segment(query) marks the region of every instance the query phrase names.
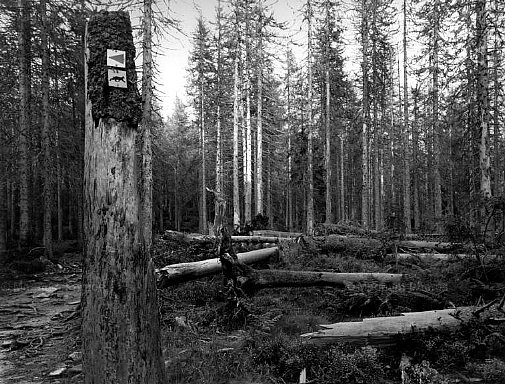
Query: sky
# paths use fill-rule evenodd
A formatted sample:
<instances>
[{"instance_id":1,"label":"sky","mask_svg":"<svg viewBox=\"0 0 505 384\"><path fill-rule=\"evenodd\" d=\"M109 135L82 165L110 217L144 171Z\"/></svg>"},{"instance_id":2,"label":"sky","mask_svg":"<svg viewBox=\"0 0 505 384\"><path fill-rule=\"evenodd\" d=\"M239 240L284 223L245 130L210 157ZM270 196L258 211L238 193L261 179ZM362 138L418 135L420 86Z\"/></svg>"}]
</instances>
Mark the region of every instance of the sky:
<instances>
[{"instance_id":1,"label":"sky","mask_svg":"<svg viewBox=\"0 0 505 384\"><path fill-rule=\"evenodd\" d=\"M200 12L206 22L214 22L218 0L164 0L165 4L161 4L161 11L167 13L172 18L179 21L180 33L172 29L166 32L157 49L159 51L155 59L159 73L157 80L156 90L161 103L163 118L172 114L176 97L180 98L183 102L187 102L186 95L186 81L189 53L192 49L191 42ZM276 21L285 24L286 28L283 38L285 46L282 50L286 49L291 40L295 44L291 46L298 61L306 60L307 23L303 23L302 7L307 0L263 0L266 7L272 11ZM344 30L343 38L345 47L344 54L345 63L344 70L352 75L359 70L359 48L356 41L356 32L353 27L353 12L344 12L340 14ZM399 11L401 7L400 0L391 0ZM228 0L221 0L223 8L227 7ZM346 6L350 7L355 3L351 2Z\"/></svg>"},{"instance_id":2,"label":"sky","mask_svg":"<svg viewBox=\"0 0 505 384\"><path fill-rule=\"evenodd\" d=\"M197 19L201 13L205 21L214 22L218 0L170 0L169 4L171 17L180 21L181 33L173 31L167 33L161 42L160 53L156 59L159 73L157 89L163 110L162 115L166 117L172 113L176 96L185 101L186 72L191 45L192 35L195 31ZM283 0L273 1L265 0L265 5L271 8L277 21L286 23L288 27L286 39L286 45L291 37L294 41L299 41L304 38L305 31L300 29L300 23L302 19L301 10L304 0Z\"/></svg>"}]
</instances>

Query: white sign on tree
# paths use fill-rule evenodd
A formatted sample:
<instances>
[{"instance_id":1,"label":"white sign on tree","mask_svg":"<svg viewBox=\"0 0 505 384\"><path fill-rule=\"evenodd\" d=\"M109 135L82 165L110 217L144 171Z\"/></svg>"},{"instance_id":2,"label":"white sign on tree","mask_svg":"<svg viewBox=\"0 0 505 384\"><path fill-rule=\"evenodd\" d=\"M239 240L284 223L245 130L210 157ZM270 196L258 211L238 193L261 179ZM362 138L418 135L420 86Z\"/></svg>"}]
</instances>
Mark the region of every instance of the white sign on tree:
<instances>
[{"instance_id":1,"label":"white sign on tree","mask_svg":"<svg viewBox=\"0 0 505 384\"><path fill-rule=\"evenodd\" d=\"M126 56L125 51L119 50L107 49L107 66L112 67L121 68L125 68L126 58Z\"/></svg>"},{"instance_id":2,"label":"white sign on tree","mask_svg":"<svg viewBox=\"0 0 505 384\"><path fill-rule=\"evenodd\" d=\"M111 87L123 88L127 88L126 71L112 68L108 68L108 85Z\"/></svg>"}]
</instances>

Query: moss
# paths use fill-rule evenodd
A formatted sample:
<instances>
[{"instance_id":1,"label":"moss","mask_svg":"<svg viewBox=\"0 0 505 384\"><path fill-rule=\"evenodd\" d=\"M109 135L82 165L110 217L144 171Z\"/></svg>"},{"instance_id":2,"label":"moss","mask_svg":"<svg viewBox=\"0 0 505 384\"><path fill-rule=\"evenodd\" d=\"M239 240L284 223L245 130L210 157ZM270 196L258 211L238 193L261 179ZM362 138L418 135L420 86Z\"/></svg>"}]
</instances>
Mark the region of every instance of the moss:
<instances>
[{"instance_id":1,"label":"moss","mask_svg":"<svg viewBox=\"0 0 505 384\"><path fill-rule=\"evenodd\" d=\"M88 94L92 104L92 113L94 121L104 118L113 118L119 121L123 121L133 125L137 125L141 116L141 100L137 85L137 77L134 60L135 56L135 49L133 41L131 23L127 12L116 12L100 11L91 17L88 26L87 46L89 51L88 64ZM122 50L126 52L126 69L127 89L108 87L107 49Z\"/></svg>"}]
</instances>

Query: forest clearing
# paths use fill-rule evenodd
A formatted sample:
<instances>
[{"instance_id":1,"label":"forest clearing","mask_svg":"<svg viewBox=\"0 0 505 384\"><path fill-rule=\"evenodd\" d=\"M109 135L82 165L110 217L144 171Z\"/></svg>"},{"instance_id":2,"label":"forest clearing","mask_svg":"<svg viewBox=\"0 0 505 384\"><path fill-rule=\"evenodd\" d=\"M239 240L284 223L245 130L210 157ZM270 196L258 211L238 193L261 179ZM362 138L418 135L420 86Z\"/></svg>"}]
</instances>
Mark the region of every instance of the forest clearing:
<instances>
[{"instance_id":1,"label":"forest clearing","mask_svg":"<svg viewBox=\"0 0 505 384\"><path fill-rule=\"evenodd\" d=\"M394 384L505 383L505 191L503 69L505 16L503 0L411 1L363 0L349 3L332 0L228 0L177 2L146 0L0 0L0 145L0 384L82 383L87 384L146 383L290 384L297 383L375 383ZM175 87L180 80L172 63L166 69L165 52L174 63L179 59L167 42L185 47L184 97L174 99L167 117L161 88ZM174 18L176 8L192 23Z\"/></svg>"}]
</instances>

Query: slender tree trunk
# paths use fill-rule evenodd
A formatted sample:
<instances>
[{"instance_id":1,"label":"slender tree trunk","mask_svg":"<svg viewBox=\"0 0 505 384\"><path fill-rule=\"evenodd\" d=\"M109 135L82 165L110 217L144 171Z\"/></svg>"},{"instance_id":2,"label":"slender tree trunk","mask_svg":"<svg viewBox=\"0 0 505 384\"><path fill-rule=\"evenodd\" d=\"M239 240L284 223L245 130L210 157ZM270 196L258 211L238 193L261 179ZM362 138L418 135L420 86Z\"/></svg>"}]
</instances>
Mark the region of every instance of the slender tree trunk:
<instances>
[{"instance_id":1,"label":"slender tree trunk","mask_svg":"<svg viewBox=\"0 0 505 384\"><path fill-rule=\"evenodd\" d=\"M142 120L140 126L138 141L138 147L140 151L139 157L140 181L140 232L146 247L146 252L151 256L153 215L152 196L152 185L153 181L152 168L152 99L153 95L152 84L153 71L152 56L152 0L143 0L143 16L142 25L143 31L142 96Z\"/></svg>"},{"instance_id":2,"label":"slender tree trunk","mask_svg":"<svg viewBox=\"0 0 505 384\"><path fill-rule=\"evenodd\" d=\"M361 217L363 228L369 228L369 155L368 151L369 141L368 124L369 120L368 69L368 36L369 30L368 23L367 0L362 0L362 17L361 24L362 46L363 57L362 66L363 88L363 93L362 97L363 101L362 134L362 193L362 213Z\"/></svg>"},{"instance_id":3,"label":"slender tree trunk","mask_svg":"<svg viewBox=\"0 0 505 384\"><path fill-rule=\"evenodd\" d=\"M306 231L309 236L313 235L314 227L314 202L313 163L313 120L312 97L312 20L313 14L311 0L307 0L308 41L308 51L307 55L308 75L307 94L308 110L307 133L308 142L307 155L307 202Z\"/></svg>"},{"instance_id":4,"label":"slender tree trunk","mask_svg":"<svg viewBox=\"0 0 505 384\"><path fill-rule=\"evenodd\" d=\"M503 45L501 38L499 27L500 16L502 12L499 0L495 0L494 3L495 7L494 12L494 38L493 61L493 127L494 149L494 172L495 176L494 185L495 196L503 196L505 192L505 184L503 168L503 146L501 142L500 121L500 115L501 117L499 98L502 87L500 83L499 69L502 63L500 56Z\"/></svg>"},{"instance_id":5,"label":"slender tree trunk","mask_svg":"<svg viewBox=\"0 0 505 384\"><path fill-rule=\"evenodd\" d=\"M413 123L413 163L414 167L413 176L414 179L413 184L414 192L413 190L414 225L414 230L416 233L420 231L420 216L419 185L419 152L418 143L419 139L418 124L418 101L420 94L420 90L418 87L413 90L413 100L414 106L413 110L414 114Z\"/></svg>"},{"instance_id":6,"label":"slender tree trunk","mask_svg":"<svg viewBox=\"0 0 505 384\"><path fill-rule=\"evenodd\" d=\"M20 96L19 105L19 131L18 142L19 154L18 158L19 186L19 207L20 211L19 226L19 239L20 245L27 245L29 238L29 190L28 186L29 182L29 156L28 141L30 129L30 106L29 104L31 83L30 72L30 60L31 40L30 27L31 0L18 0L19 18L18 47L19 45L19 92Z\"/></svg>"},{"instance_id":7,"label":"slender tree trunk","mask_svg":"<svg viewBox=\"0 0 505 384\"><path fill-rule=\"evenodd\" d=\"M207 194L206 185L206 154L205 131L204 87L204 79L202 74L200 74L201 78L200 91L200 155L201 159L200 190L200 203L199 226L199 231L203 234L207 233L207 209L206 192Z\"/></svg>"},{"instance_id":8,"label":"slender tree trunk","mask_svg":"<svg viewBox=\"0 0 505 384\"><path fill-rule=\"evenodd\" d=\"M8 195L7 191L8 185L7 179L8 172L6 150L5 142L6 142L4 135L0 132L0 173L5 176L0 178L0 263L4 262L3 261L1 252L6 250L7 246L8 213Z\"/></svg>"},{"instance_id":9,"label":"slender tree trunk","mask_svg":"<svg viewBox=\"0 0 505 384\"><path fill-rule=\"evenodd\" d=\"M222 203L220 199L224 199L223 192L223 172L222 149L221 115L221 39L221 27L222 29L221 22L222 15L221 0L218 0L217 17L218 28L217 53L217 105L216 118L217 122L216 131L216 159L215 170L216 174L215 195L215 205L214 228L216 228L219 223L219 218L220 214L224 214L220 208Z\"/></svg>"},{"instance_id":10,"label":"slender tree trunk","mask_svg":"<svg viewBox=\"0 0 505 384\"><path fill-rule=\"evenodd\" d=\"M153 265L139 221L140 213L141 189L139 185L139 174L135 170L137 124L135 120L141 107L141 99L136 88L135 51L129 17L126 12L101 12L94 15L89 22L86 55L86 93L85 193L85 233L84 270L82 304L82 327L84 380L85 384L116 383L165 383L164 366L162 362L156 286ZM111 95L107 111L110 117L100 117L100 105L93 102L98 99L102 101L103 95L97 98L96 93L103 92L101 88L90 91L89 87L99 83L104 69L96 58L106 54L103 44L104 32L109 37L114 36L116 41L109 41L109 46L120 47L126 52L126 78L128 82L128 90L109 88ZM126 92L129 97L120 97Z\"/></svg>"},{"instance_id":11,"label":"slender tree trunk","mask_svg":"<svg viewBox=\"0 0 505 384\"><path fill-rule=\"evenodd\" d=\"M291 51L287 51L287 76L286 80L287 88L287 108L286 127L288 146L288 158L287 181L287 227L290 232L294 229L293 223L294 218L293 193L293 185L291 181L292 175L292 134L291 119L292 111L291 104L292 100L291 95L292 90L291 87Z\"/></svg>"},{"instance_id":12,"label":"slender tree trunk","mask_svg":"<svg viewBox=\"0 0 505 384\"><path fill-rule=\"evenodd\" d=\"M408 83L407 60L407 2L404 0L404 31L403 42L404 58L403 62L404 86L404 130L403 134L404 144L404 200L404 212L405 232L408 234L412 232L411 221L411 202L410 173L410 143L409 138L410 134L409 123Z\"/></svg>"},{"instance_id":13,"label":"slender tree trunk","mask_svg":"<svg viewBox=\"0 0 505 384\"><path fill-rule=\"evenodd\" d=\"M477 104L478 102L480 134L479 158L481 178L480 183L480 193L483 198L491 197L490 157L489 150L489 100L488 55L488 26L487 19L486 0L477 0L476 18L477 28L476 27L478 56L477 65L478 87Z\"/></svg>"},{"instance_id":14,"label":"slender tree trunk","mask_svg":"<svg viewBox=\"0 0 505 384\"><path fill-rule=\"evenodd\" d=\"M326 13L325 18L326 23L325 40L325 95L326 93L325 102L325 183L326 191L325 195L326 201L325 209L326 208L325 221L328 225L333 222L332 205L332 194L331 181L332 177L331 166L331 142L330 107L331 103L330 80L330 40L331 36L330 27L330 14L329 3L325 2Z\"/></svg>"},{"instance_id":15,"label":"slender tree trunk","mask_svg":"<svg viewBox=\"0 0 505 384\"><path fill-rule=\"evenodd\" d=\"M52 248L52 202L51 193L52 195L51 154L50 122L49 87L49 53L47 31L47 19L46 0L40 0L40 9L42 22L41 31L42 69L41 67L42 101L42 118L43 122L42 133L43 163L43 198L44 202L43 227L43 241L45 249L45 253L47 257L52 258L53 251Z\"/></svg>"},{"instance_id":16,"label":"slender tree trunk","mask_svg":"<svg viewBox=\"0 0 505 384\"><path fill-rule=\"evenodd\" d=\"M243 138L244 142L244 152L243 156L244 168L244 219L245 223L250 223L252 219L252 141L251 118L251 94L250 63L251 59L250 44L250 29L249 22L245 21L247 25L246 30L246 39L245 66L244 74L245 78L245 109L246 107L245 115L245 130Z\"/></svg>"},{"instance_id":17,"label":"slender tree trunk","mask_svg":"<svg viewBox=\"0 0 505 384\"><path fill-rule=\"evenodd\" d=\"M241 53L240 52L240 44L237 43L234 62L234 80L233 91L234 95L233 110L233 223L234 229L240 228L240 205L239 182L239 119L240 115L239 106L241 102L239 92L239 62Z\"/></svg>"},{"instance_id":18,"label":"slender tree trunk","mask_svg":"<svg viewBox=\"0 0 505 384\"><path fill-rule=\"evenodd\" d=\"M333 222L332 203L332 195L331 180L332 176L331 167L331 141L330 118L330 93L329 70L330 69L326 68L325 75L326 101L325 131L325 169L326 173L325 178L326 195L325 193L326 201L326 223L329 224Z\"/></svg>"},{"instance_id":19,"label":"slender tree trunk","mask_svg":"<svg viewBox=\"0 0 505 384\"><path fill-rule=\"evenodd\" d=\"M257 114L256 159L256 186L255 190L256 196L256 214L263 214L263 118L262 114L263 104L263 24L263 18L262 1L258 0L259 13L258 40L258 48L257 55L258 53L257 76Z\"/></svg>"},{"instance_id":20,"label":"slender tree trunk","mask_svg":"<svg viewBox=\"0 0 505 384\"><path fill-rule=\"evenodd\" d=\"M438 52L439 48L440 8L441 6L439 1L436 1L434 5L434 18L435 20L433 28L433 61L432 65L433 71L432 75L433 89L433 108L432 112L433 126L434 158L434 190L435 202L434 210L437 232L442 233L443 229L442 214L441 171L440 173L441 162L441 135L439 121L439 81L438 83L439 67Z\"/></svg>"}]
</instances>

